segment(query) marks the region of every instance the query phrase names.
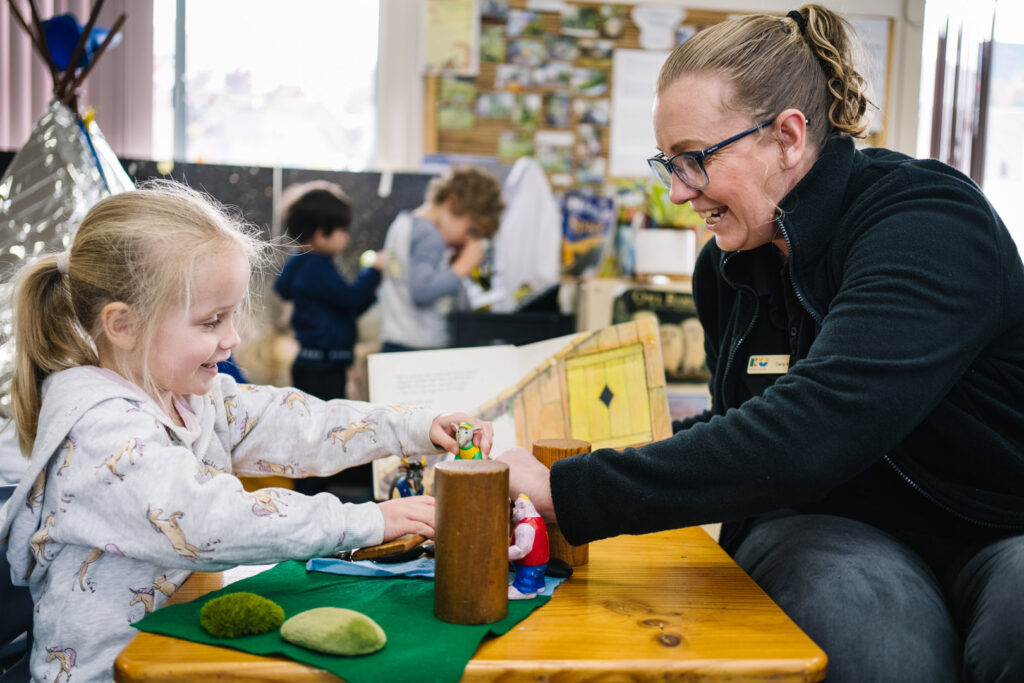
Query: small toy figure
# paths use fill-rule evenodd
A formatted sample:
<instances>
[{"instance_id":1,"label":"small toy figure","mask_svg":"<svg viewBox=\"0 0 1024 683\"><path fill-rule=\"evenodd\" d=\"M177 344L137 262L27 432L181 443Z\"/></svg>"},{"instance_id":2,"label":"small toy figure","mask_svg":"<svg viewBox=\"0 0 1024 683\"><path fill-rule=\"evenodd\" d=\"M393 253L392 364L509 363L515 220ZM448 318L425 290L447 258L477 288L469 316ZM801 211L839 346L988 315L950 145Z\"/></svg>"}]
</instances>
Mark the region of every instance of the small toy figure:
<instances>
[{"instance_id":1,"label":"small toy figure","mask_svg":"<svg viewBox=\"0 0 1024 683\"><path fill-rule=\"evenodd\" d=\"M460 459L482 459L482 454L480 449L473 441L473 436L476 429L471 423L465 422L459 424L457 428L456 439L459 446L459 453L457 457Z\"/></svg>"},{"instance_id":2,"label":"small toy figure","mask_svg":"<svg viewBox=\"0 0 1024 683\"><path fill-rule=\"evenodd\" d=\"M513 543L509 549L509 558L516 566L514 581L508 585L508 599L533 599L539 592L543 592L545 587L545 573L549 559L549 546L546 525L527 495L521 493L516 499L513 510Z\"/></svg>"},{"instance_id":3,"label":"small toy figure","mask_svg":"<svg viewBox=\"0 0 1024 683\"><path fill-rule=\"evenodd\" d=\"M389 499L394 497L396 490L400 497L406 497L424 494L423 475L426 464L426 459L424 455L419 462L411 462L406 458L401 459L403 464L399 468L399 477L393 482L389 491Z\"/></svg>"}]
</instances>

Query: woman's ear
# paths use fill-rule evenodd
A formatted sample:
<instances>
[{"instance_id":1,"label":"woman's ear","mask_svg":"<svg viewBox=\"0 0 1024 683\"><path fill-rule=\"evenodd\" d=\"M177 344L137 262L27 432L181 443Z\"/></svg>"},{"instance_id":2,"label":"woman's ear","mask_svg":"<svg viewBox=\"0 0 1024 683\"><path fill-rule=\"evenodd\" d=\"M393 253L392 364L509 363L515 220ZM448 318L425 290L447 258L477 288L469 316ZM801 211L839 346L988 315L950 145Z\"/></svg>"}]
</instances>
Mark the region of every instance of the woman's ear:
<instances>
[{"instance_id":1,"label":"woman's ear","mask_svg":"<svg viewBox=\"0 0 1024 683\"><path fill-rule=\"evenodd\" d=\"M100 311L100 320L105 337L117 348L126 351L133 351L138 340L137 322L133 311L128 305L122 302L112 302L105 305Z\"/></svg>"},{"instance_id":2,"label":"woman's ear","mask_svg":"<svg viewBox=\"0 0 1024 683\"><path fill-rule=\"evenodd\" d=\"M807 129L808 121L801 111L794 108L783 110L775 120L775 133L780 146L781 162L784 168L794 168L802 161L808 149L807 142Z\"/></svg>"}]
</instances>

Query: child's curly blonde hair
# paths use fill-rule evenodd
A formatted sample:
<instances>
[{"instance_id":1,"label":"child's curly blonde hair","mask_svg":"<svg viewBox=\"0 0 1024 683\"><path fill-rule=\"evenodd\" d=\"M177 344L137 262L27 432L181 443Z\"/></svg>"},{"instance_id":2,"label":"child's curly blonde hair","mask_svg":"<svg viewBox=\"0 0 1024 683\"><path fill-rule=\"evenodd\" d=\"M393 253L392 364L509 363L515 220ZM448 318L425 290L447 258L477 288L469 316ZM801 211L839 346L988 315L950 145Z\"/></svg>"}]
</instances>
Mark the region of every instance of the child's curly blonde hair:
<instances>
[{"instance_id":1,"label":"child's curly blonde hair","mask_svg":"<svg viewBox=\"0 0 1024 683\"><path fill-rule=\"evenodd\" d=\"M445 203L449 198L454 198L452 212L458 216L469 215L480 227L483 233L481 237L491 238L497 233L502 212L505 207L500 184L493 176L475 167L462 167L454 169L446 175L432 180L427 189L426 198L432 204L437 205Z\"/></svg>"}]
</instances>

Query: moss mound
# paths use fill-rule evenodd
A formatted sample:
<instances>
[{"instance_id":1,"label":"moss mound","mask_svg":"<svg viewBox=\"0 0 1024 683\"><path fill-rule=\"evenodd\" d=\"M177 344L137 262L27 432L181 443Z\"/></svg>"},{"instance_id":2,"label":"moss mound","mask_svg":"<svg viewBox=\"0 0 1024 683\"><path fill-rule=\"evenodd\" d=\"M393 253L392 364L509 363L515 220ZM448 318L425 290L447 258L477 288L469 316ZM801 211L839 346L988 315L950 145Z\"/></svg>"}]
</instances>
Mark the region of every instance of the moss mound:
<instances>
[{"instance_id":1,"label":"moss mound","mask_svg":"<svg viewBox=\"0 0 1024 683\"><path fill-rule=\"evenodd\" d=\"M287 641L308 649L333 655L364 655L380 650L386 643L386 634L378 624L366 615L350 609L330 607L323 607L304 611L288 619L281 627L281 635Z\"/></svg>"},{"instance_id":2,"label":"moss mound","mask_svg":"<svg viewBox=\"0 0 1024 683\"><path fill-rule=\"evenodd\" d=\"M278 628L284 621L284 610L274 602L255 594L247 592L237 592L212 599L203 605L200 612L200 624L207 632L216 637L232 638L265 633Z\"/></svg>"}]
</instances>

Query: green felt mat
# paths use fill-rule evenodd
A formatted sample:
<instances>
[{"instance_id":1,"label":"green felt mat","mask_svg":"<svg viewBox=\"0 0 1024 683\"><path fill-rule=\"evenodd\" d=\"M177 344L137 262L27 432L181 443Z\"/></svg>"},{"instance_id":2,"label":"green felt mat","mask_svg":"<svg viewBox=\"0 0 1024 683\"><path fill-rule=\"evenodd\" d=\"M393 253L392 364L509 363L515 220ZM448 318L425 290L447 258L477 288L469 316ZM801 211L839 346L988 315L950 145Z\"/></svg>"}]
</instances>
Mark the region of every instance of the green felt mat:
<instances>
[{"instance_id":1,"label":"green felt mat","mask_svg":"<svg viewBox=\"0 0 1024 683\"><path fill-rule=\"evenodd\" d=\"M163 607L133 624L140 630L236 649L259 655L284 656L331 672L351 683L375 683L412 680L442 682L459 680L466 665L486 634L504 634L535 609L550 600L550 596L540 595L533 599L510 601L508 617L493 624L467 626L451 624L435 618L433 613L434 583L430 579L397 577L380 578L337 575L306 571L303 562L292 561L210 593L188 603ZM202 605L215 597L241 591L255 593L280 604L287 618L311 608L329 606L349 608L367 614L383 628L387 636L387 645L375 654L353 657L331 656L310 651L283 641L278 630L262 635L231 639L213 637L200 627L199 614Z\"/></svg>"}]
</instances>

